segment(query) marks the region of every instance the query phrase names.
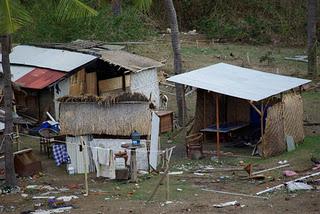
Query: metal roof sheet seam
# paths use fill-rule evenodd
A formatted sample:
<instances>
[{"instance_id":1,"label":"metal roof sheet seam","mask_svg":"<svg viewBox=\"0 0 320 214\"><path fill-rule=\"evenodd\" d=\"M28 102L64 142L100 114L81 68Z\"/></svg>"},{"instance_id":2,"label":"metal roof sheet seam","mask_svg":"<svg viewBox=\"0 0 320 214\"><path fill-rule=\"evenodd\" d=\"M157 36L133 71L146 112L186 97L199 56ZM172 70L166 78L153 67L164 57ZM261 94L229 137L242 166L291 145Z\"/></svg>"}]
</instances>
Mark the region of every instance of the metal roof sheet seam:
<instances>
[{"instance_id":1,"label":"metal roof sheet seam","mask_svg":"<svg viewBox=\"0 0 320 214\"><path fill-rule=\"evenodd\" d=\"M211 91L222 94L253 101L259 101L305 84L310 82L310 80L286 76L270 73L255 70L232 65L224 63L220 63L195 70L185 73L173 76L167 79L169 81L186 85Z\"/></svg>"}]
</instances>

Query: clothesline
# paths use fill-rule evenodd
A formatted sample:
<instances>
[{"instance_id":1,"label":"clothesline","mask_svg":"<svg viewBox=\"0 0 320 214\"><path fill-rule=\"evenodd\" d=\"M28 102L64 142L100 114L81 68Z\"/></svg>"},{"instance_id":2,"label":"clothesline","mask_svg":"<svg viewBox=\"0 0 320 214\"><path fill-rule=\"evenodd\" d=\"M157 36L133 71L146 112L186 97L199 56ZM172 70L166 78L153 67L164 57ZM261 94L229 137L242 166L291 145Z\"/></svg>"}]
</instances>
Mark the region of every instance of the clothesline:
<instances>
[{"instance_id":1,"label":"clothesline","mask_svg":"<svg viewBox=\"0 0 320 214\"><path fill-rule=\"evenodd\" d=\"M165 150L157 151L140 151L136 150L137 152L142 153L156 153L161 154L165 153ZM93 149L108 150L110 150L110 148L97 147L93 146L86 145L85 147ZM22 135L37 139L42 139L42 137L35 136L22 133L19 134ZM58 140L54 140L54 142L63 143L67 143L74 144L75 142L62 141ZM132 150L127 148L123 148L121 149L125 149L129 151L130 151ZM78 145L81 146L81 144L82 143L78 142ZM170 147L169 150L171 149ZM138 147L137 149L139 149Z\"/></svg>"}]
</instances>

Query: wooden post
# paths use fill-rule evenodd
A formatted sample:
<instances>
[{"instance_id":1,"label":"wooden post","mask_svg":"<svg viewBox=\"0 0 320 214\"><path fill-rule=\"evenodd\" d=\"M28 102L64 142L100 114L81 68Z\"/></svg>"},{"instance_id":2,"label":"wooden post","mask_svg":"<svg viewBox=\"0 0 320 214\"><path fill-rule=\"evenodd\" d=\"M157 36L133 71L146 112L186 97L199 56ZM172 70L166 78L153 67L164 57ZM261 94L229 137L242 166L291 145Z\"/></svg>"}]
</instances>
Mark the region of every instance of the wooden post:
<instances>
[{"instance_id":1,"label":"wooden post","mask_svg":"<svg viewBox=\"0 0 320 214\"><path fill-rule=\"evenodd\" d=\"M220 157L220 133L219 129L220 124L218 123L220 123L219 119L220 121L219 114L219 96L220 95L216 94L216 126L217 130L216 134L217 146L217 155L219 159Z\"/></svg>"},{"instance_id":2,"label":"wooden post","mask_svg":"<svg viewBox=\"0 0 320 214\"><path fill-rule=\"evenodd\" d=\"M261 119L260 123L261 127L261 142L263 145L263 141L264 127L264 110L263 101L261 101L261 111L260 109L261 115Z\"/></svg>"},{"instance_id":3,"label":"wooden post","mask_svg":"<svg viewBox=\"0 0 320 214\"><path fill-rule=\"evenodd\" d=\"M166 201L169 201L169 173L167 173L166 176ZM166 159L166 169L170 168L169 167L169 151L167 148L165 153Z\"/></svg>"},{"instance_id":4,"label":"wooden post","mask_svg":"<svg viewBox=\"0 0 320 214\"><path fill-rule=\"evenodd\" d=\"M203 114L203 119L204 125L203 123L203 128L207 128L206 111L206 97L207 91L203 90L204 92L204 99ZM206 142L206 132L202 132L204 133L204 142Z\"/></svg>"},{"instance_id":5,"label":"wooden post","mask_svg":"<svg viewBox=\"0 0 320 214\"><path fill-rule=\"evenodd\" d=\"M132 147L131 150L130 164L131 172L131 182L136 182L137 180L137 170L136 155L136 148Z\"/></svg>"},{"instance_id":6,"label":"wooden post","mask_svg":"<svg viewBox=\"0 0 320 214\"><path fill-rule=\"evenodd\" d=\"M86 151L87 153L87 148L86 148L84 140L82 136L80 137L81 139L82 152L84 161L85 181L85 195L83 196L88 196L88 191L89 193L88 186L88 173L87 164L88 160L87 162L87 157L85 153Z\"/></svg>"}]
</instances>

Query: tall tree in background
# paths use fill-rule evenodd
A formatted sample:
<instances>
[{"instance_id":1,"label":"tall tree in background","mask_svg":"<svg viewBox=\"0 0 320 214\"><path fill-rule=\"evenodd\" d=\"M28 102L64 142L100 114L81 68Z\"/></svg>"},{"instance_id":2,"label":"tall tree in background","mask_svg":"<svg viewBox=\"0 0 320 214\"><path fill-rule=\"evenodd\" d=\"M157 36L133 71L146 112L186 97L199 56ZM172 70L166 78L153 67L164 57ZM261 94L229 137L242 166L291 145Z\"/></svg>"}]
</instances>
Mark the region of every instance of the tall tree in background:
<instances>
[{"instance_id":1,"label":"tall tree in background","mask_svg":"<svg viewBox=\"0 0 320 214\"><path fill-rule=\"evenodd\" d=\"M308 22L307 26L308 40L308 74L314 78L318 77L317 76L317 36L316 32L317 14L317 1L319 0L308 0Z\"/></svg>"},{"instance_id":2,"label":"tall tree in background","mask_svg":"<svg viewBox=\"0 0 320 214\"><path fill-rule=\"evenodd\" d=\"M6 184L13 187L17 184L14 166L14 162L12 142L11 136L13 132L13 119L12 112L13 92L11 82L10 55L12 47L11 36L14 33L25 24L31 21L31 17L18 0L0 0L0 31L3 77L4 90L5 122L4 138L5 158L5 172ZM92 15L96 15L96 11L89 7L79 0L60 0L56 8L57 12L57 17L59 21Z\"/></svg>"},{"instance_id":3,"label":"tall tree in background","mask_svg":"<svg viewBox=\"0 0 320 214\"><path fill-rule=\"evenodd\" d=\"M174 57L174 73L177 74L181 74L182 72L181 48L179 36L179 31L177 17L175 8L172 0L164 0L164 1L168 15L169 20L171 29L171 39ZM176 96L178 111L178 121L180 126L185 126L186 114L186 109L184 85L176 83Z\"/></svg>"},{"instance_id":4,"label":"tall tree in background","mask_svg":"<svg viewBox=\"0 0 320 214\"><path fill-rule=\"evenodd\" d=\"M118 16L121 15L121 0L112 0L112 8L113 14L114 16Z\"/></svg>"}]
</instances>

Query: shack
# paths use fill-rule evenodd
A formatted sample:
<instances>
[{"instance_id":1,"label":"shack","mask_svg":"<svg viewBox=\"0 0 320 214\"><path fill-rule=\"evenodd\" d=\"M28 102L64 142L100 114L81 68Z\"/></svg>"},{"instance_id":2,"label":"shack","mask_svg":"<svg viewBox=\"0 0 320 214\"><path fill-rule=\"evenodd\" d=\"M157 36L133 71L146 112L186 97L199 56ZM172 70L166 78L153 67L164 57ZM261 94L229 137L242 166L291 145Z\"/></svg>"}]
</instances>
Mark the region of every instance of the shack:
<instances>
[{"instance_id":1,"label":"shack","mask_svg":"<svg viewBox=\"0 0 320 214\"><path fill-rule=\"evenodd\" d=\"M44 48L26 45L20 45L13 48L12 52L10 55L11 65L12 81L14 84L14 95L18 113L22 116L29 117L36 121L41 121L45 119L45 113L48 112L55 116L56 111L58 108L54 100L55 94L59 93L60 89L55 84L68 76L82 69L97 59L97 56L63 50ZM0 72L2 72L1 59L0 55Z\"/></svg>"},{"instance_id":2,"label":"shack","mask_svg":"<svg viewBox=\"0 0 320 214\"><path fill-rule=\"evenodd\" d=\"M168 81L191 86L197 88L197 98L195 115L195 119L192 132L195 133L201 132L205 134L210 133L216 134L217 155L220 156L220 141L227 141L236 135L246 135L241 139L246 139L247 143L254 144L255 151L264 157L274 156L286 151L287 147L286 139L291 136L296 144L303 141L304 137L303 122L303 105L300 93L300 86L309 83L309 80L263 72L255 70L222 63L213 65L175 76L169 78ZM242 130L246 130L244 134Z\"/></svg>"}]
</instances>

